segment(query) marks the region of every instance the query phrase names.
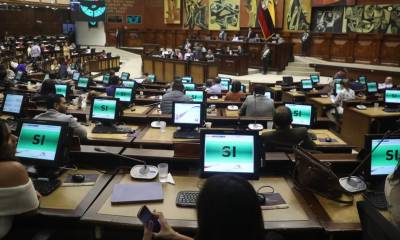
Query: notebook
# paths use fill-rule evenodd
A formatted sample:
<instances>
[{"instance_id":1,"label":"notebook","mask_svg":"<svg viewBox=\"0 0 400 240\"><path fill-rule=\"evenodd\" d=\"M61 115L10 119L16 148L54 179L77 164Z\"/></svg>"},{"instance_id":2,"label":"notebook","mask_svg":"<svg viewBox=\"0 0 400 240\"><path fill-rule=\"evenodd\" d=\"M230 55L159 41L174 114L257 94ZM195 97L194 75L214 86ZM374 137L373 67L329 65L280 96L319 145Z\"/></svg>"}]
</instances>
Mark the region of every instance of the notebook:
<instances>
[{"instance_id":1,"label":"notebook","mask_svg":"<svg viewBox=\"0 0 400 240\"><path fill-rule=\"evenodd\" d=\"M118 184L114 185L112 194L111 199L111 204L126 204L146 202L152 202L163 201L164 197L163 189L162 188L162 184L158 182L150 183L138 183Z\"/></svg>"}]
</instances>

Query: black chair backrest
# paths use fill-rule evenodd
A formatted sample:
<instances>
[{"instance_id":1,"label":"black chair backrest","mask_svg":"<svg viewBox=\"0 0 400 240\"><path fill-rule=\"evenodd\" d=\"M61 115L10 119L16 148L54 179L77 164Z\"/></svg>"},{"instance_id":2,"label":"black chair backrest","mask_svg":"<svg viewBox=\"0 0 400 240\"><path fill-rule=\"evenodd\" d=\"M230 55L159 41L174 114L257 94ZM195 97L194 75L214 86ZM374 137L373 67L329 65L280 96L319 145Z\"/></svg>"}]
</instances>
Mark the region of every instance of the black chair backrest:
<instances>
[{"instance_id":1,"label":"black chair backrest","mask_svg":"<svg viewBox=\"0 0 400 240\"><path fill-rule=\"evenodd\" d=\"M375 209L369 202L363 201L365 202L357 202L357 207L361 223L363 234L363 240L400 240L400 230L379 213L377 209Z\"/></svg>"}]
</instances>

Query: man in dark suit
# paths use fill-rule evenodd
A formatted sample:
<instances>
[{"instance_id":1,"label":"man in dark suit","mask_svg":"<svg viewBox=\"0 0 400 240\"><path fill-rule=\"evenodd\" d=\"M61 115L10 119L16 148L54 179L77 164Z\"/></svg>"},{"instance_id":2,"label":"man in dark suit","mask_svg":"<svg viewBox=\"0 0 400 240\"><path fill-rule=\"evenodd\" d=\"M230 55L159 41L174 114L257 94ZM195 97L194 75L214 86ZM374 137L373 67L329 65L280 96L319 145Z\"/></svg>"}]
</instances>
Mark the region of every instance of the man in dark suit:
<instances>
[{"instance_id":1,"label":"man in dark suit","mask_svg":"<svg viewBox=\"0 0 400 240\"><path fill-rule=\"evenodd\" d=\"M248 41L250 39L254 39L256 37L256 33L252 31L252 28L249 28L247 36Z\"/></svg>"},{"instance_id":2,"label":"man in dark suit","mask_svg":"<svg viewBox=\"0 0 400 240\"><path fill-rule=\"evenodd\" d=\"M291 152L293 147L294 146L300 143L303 148L308 149L313 149L314 144L311 138L308 133L306 128L302 127L296 128L292 128L291 124L293 120L291 111L288 107L283 106L276 108L273 118L273 122L277 130L264 133L262 136L265 151L287 151Z\"/></svg>"}]
</instances>

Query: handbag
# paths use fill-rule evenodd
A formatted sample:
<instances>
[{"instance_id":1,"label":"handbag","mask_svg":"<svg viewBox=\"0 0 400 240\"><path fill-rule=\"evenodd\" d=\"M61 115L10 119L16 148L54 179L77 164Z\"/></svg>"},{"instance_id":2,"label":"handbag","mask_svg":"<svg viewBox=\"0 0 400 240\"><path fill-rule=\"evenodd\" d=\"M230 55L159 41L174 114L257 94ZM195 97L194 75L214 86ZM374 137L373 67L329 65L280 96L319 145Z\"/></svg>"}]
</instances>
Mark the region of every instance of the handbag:
<instances>
[{"instance_id":1,"label":"handbag","mask_svg":"<svg viewBox=\"0 0 400 240\"><path fill-rule=\"evenodd\" d=\"M342 200L341 198L346 192L342 188L339 183L339 179L334 172L330 169L330 163L323 163L299 146L295 146L293 150L295 157L295 164L294 169L292 173L292 178L295 185L298 189L308 191L319 195L334 201L341 203L349 204L353 204L353 197L351 197L351 200Z\"/></svg>"}]
</instances>

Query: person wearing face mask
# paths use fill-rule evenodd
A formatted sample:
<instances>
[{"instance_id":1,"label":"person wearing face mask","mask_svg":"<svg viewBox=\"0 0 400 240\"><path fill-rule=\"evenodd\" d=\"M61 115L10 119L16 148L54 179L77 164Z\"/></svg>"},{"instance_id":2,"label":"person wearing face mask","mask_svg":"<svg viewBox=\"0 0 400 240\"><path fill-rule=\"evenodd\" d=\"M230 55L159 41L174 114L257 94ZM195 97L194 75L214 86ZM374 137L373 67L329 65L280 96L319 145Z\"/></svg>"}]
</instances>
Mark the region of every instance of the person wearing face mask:
<instances>
[{"instance_id":1,"label":"person wearing face mask","mask_svg":"<svg viewBox=\"0 0 400 240\"><path fill-rule=\"evenodd\" d=\"M86 129L78 123L77 119L72 116L73 115L68 115L66 114L67 110L66 101L64 97L64 96L57 94L58 95L53 95L48 98L47 105L47 111L38 115L35 116L34 119L45 120L57 121L64 122L68 122L71 129L73 129L73 133L81 139L85 139L87 135Z\"/></svg>"}]
</instances>

